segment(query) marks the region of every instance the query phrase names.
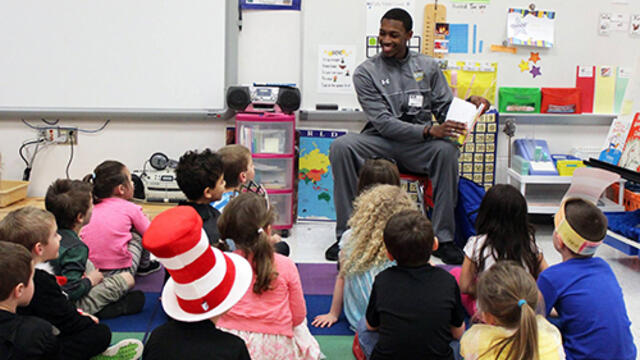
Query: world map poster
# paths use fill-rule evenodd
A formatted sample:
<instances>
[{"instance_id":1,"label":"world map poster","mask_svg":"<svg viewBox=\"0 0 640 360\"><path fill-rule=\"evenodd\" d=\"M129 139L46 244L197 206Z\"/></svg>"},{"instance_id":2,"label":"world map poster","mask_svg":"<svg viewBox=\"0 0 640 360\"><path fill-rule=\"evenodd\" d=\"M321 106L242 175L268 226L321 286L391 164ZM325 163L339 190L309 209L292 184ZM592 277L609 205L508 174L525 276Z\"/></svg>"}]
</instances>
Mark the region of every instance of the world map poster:
<instances>
[{"instance_id":1,"label":"world map poster","mask_svg":"<svg viewBox=\"0 0 640 360\"><path fill-rule=\"evenodd\" d=\"M329 157L329 151L332 141L347 132L336 130L315 130L299 129L299 143L298 192L298 220L318 220L335 221L336 217L333 198L333 183L332 172Z\"/></svg>"}]
</instances>

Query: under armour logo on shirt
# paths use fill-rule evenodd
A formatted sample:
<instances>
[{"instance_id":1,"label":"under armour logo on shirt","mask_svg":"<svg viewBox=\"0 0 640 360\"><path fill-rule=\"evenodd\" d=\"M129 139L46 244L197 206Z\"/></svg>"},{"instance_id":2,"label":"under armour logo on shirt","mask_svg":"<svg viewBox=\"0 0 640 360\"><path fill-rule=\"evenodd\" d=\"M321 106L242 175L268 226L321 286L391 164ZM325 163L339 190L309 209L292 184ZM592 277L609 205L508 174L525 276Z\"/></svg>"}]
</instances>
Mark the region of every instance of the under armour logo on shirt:
<instances>
[{"instance_id":1,"label":"under armour logo on shirt","mask_svg":"<svg viewBox=\"0 0 640 360\"><path fill-rule=\"evenodd\" d=\"M388 79L383 79L382 81L381 79L381 83L384 87L385 86L390 84L390 80Z\"/></svg>"}]
</instances>

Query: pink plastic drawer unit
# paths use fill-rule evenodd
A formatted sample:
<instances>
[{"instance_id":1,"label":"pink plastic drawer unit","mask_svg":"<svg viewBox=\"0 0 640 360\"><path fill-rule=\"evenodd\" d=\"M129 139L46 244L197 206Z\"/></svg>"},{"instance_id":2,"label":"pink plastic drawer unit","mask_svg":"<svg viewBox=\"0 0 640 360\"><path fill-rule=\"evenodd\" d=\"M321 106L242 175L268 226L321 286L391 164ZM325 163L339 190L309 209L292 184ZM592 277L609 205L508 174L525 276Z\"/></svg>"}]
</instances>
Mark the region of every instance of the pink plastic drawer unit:
<instances>
[{"instance_id":1,"label":"pink plastic drawer unit","mask_svg":"<svg viewBox=\"0 0 640 360\"><path fill-rule=\"evenodd\" d=\"M273 226L274 229L290 229L293 224L292 202L293 196L293 190L267 190L270 205L275 211L277 215L277 218Z\"/></svg>"},{"instance_id":2,"label":"pink plastic drawer unit","mask_svg":"<svg viewBox=\"0 0 640 360\"><path fill-rule=\"evenodd\" d=\"M266 154L294 154L294 149L295 115L264 113L241 113L236 115L236 143L241 144L250 149L253 154L261 153Z\"/></svg>"},{"instance_id":3,"label":"pink plastic drawer unit","mask_svg":"<svg viewBox=\"0 0 640 360\"><path fill-rule=\"evenodd\" d=\"M294 154L286 155L253 154L253 158L255 170L255 181L261 184L268 189L291 189L294 175Z\"/></svg>"}]
</instances>

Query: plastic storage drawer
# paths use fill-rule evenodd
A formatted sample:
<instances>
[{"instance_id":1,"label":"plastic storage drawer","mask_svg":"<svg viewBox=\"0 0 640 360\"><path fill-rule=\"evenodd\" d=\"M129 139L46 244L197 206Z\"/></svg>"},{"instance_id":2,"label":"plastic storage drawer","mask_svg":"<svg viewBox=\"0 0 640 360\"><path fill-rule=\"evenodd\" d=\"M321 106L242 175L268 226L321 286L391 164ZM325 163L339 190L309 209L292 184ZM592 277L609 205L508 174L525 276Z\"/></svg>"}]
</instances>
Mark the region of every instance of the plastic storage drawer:
<instances>
[{"instance_id":1,"label":"plastic storage drawer","mask_svg":"<svg viewBox=\"0 0 640 360\"><path fill-rule=\"evenodd\" d=\"M244 145L254 154L260 153L273 154L294 154L294 117L287 115L279 115L263 116L255 114L238 114L236 117L236 143Z\"/></svg>"},{"instance_id":2,"label":"plastic storage drawer","mask_svg":"<svg viewBox=\"0 0 640 360\"><path fill-rule=\"evenodd\" d=\"M292 209L292 197L293 195L292 190L271 190L267 190L270 205L275 211L277 215L277 218L273 226L274 229L288 229L292 227L293 216Z\"/></svg>"},{"instance_id":3,"label":"plastic storage drawer","mask_svg":"<svg viewBox=\"0 0 640 360\"><path fill-rule=\"evenodd\" d=\"M258 155L254 155L253 158L255 169L255 181L261 184L268 189L292 189L294 159L293 155L288 155L285 157L280 156Z\"/></svg>"}]
</instances>

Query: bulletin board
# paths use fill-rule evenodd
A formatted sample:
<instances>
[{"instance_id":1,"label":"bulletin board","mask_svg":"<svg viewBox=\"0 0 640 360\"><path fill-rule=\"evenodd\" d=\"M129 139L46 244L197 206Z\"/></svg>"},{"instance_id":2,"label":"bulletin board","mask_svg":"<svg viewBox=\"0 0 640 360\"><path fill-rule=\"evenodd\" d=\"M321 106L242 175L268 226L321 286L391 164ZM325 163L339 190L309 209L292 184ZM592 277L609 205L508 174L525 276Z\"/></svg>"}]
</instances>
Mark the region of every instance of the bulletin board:
<instances>
[{"instance_id":1,"label":"bulletin board","mask_svg":"<svg viewBox=\"0 0 640 360\"><path fill-rule=\"evenodd\" d=\"M497 63L497 81L495 89L501 86L534 87L575 87L577 65L603 65L631 67L640 50L640 36L630 34L632 15L640 15L640 1L626 0L568 0L564 1L544 0L484 0L480 1L452 0L440 0L437 4L446 6L446 18L451 28L449 43L450 50L459 52L445 54L442 58L454 63L460 61L487 63ZM372 4L399 3L392 0L373 1L369 0L309 0L302 3L302 109L313 110L316 104L323 103L337 104L341 108L359 108L354 90L339 92L327 92L319 88L319 48L324 45L330 45L335 48L351 47L355 51L355 67L366 59L367 47L371 40L366 38L367 16L367 7ZM509 8L528 9L530 3L535 3L536 10L554 12L554 40L551 47L539 47L517 46L516 54L490 51L492 45L502 45L507 39L507 20ZM434 3L433 1L405 0L404 5L410 8L414 23L414 34L422 39L425 5ZM601 14L609 14L613 17L606 35L600 35ZM616 16L621 14L623 22L616 22Z\"/></svg>"}]
</instances>

